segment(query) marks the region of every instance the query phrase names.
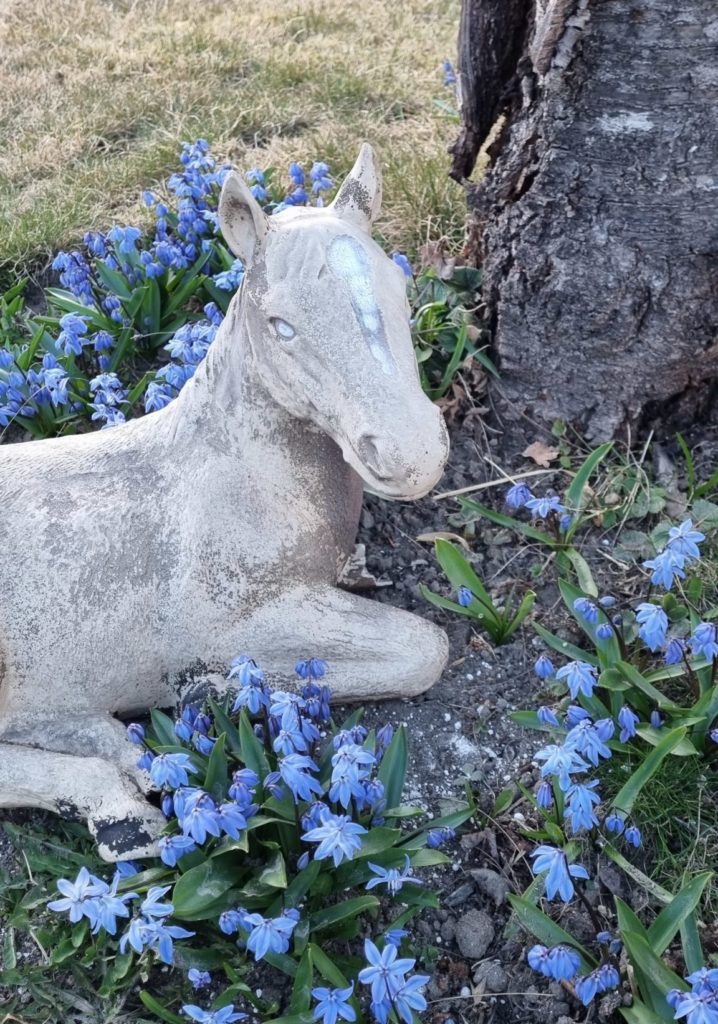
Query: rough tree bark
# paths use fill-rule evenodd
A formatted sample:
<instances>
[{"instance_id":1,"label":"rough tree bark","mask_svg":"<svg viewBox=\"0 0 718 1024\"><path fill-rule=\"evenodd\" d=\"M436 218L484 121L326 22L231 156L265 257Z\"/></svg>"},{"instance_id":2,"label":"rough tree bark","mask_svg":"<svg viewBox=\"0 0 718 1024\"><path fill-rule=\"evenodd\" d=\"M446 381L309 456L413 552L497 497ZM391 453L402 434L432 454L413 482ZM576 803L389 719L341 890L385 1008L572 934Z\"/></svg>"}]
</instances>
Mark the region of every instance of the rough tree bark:
<instances>
[{"instance_id":1,"label":"rough tree bark","mask_svg":"<svg viewBox=\"0 0 718 1024\"><path fill-rule=\"evenodd\" d=\"M485 299L509 409L547 421L557 417L573 422L593 438L610 436L643 412L682 393L695 394L718 374L718 9L714 0L463 0L458 69L464 130L454 147L454 177L468 178L479 148L494 125L490 167L479 184L467 184L478 258L485 270ZM496 131L496 117L504 114L503 127Z\"/></svg>"}]
</instances>

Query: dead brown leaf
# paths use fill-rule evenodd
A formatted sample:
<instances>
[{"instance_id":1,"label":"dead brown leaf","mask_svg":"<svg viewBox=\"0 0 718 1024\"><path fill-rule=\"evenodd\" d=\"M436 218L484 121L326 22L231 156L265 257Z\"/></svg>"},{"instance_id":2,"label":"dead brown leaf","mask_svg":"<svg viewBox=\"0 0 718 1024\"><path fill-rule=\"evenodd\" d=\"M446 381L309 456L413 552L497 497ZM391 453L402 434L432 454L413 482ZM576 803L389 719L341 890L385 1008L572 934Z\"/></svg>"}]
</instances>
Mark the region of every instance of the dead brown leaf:
<instances>
[{"instance_id":1,"label":"dead brown leaf","mask_svg":"<svg viewBox=\"0 0 718 1024\"><path fill-rule=\"evenodd\" d=\"M532 459L538 466L545 468L549 468L551 463L559 457L560 451L556 448L550 448L541 441L535 441L525 449L522 453L524 457Z\"/></svg>"}]
</instances>

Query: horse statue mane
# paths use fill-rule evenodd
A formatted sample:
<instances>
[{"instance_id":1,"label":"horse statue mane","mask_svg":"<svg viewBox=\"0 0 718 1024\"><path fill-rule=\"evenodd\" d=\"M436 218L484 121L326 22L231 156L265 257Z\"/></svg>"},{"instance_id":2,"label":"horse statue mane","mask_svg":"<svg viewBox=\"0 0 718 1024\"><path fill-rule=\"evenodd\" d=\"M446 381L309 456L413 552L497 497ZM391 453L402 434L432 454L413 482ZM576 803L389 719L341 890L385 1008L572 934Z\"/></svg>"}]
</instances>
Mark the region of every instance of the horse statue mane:
<instances>
[{"instance_id":1,"label":"horse statue mane","mask_svg":"<svg viewBox=\"0 0 718 1024\"><path fill-rule=\"evenodd\" d=\"M289 683L289 667L301 653L317 654L331 663L333 693L342 701L415 696L430 687L445 666L448 640L440 629L417 616L344 591L336 584L354 545L364 485L389 499L414 500L437 484L449 452L442 415L421 390L411 338L404 274L370 237L381 202L380 174L372 149L364 144L355 165L327 209L290 208L268 218L236 172L226 177L219 202L219 222L228 245L245 264L244 280L205 360L175 401L162 410L105 431L0 447L0 499L3 539L0 597L0 807L35 806L86 820L104 859L151 855L166 819L146 797L150 778L138 766L120 717L197 700L209 691L223 695L229 661L243 651L257 660L277 682Z\"/></svg>"}]
</instances>

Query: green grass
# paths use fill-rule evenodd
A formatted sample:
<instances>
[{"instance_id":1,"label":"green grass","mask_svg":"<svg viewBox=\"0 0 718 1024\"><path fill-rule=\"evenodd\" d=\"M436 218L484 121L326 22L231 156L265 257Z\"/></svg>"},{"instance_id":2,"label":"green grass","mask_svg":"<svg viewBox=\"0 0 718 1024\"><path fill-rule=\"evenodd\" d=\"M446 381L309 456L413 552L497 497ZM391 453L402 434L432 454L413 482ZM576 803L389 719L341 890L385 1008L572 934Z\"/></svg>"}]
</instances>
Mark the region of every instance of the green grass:
<instances>
[{"instance_id":1,"label":"green grass","mask_svg":"<svg viewBox=\"0 0 718 1024\"><path fill-rule=\"evenodd\" d=\"M442 86L441 61L455 53L459 0L371 0L349 5L337 0L273 0L239 8L222 0L207 0L200 9L190 0L149 0L139 7L128 0L42 0L34 5L12 4L0 31L0 263L6 281L23 265L36 265L89 229L141 218L140 192L174 169L181 139L208 137L216 154L242 167L275 165L284 169L290 160L328 159L336 176L348 170L363 139L374 143L385 171L385 207L378 229L388 245L413 252L424 239L446 233L460 240L465 208L460 188L448 179L446 149L456 127L433 101L450 96Z\"/></svg>"},{"instance_id":2,"label":"green grass","mask_svg":"<svg viewBox=\"0 0 718 1024\"><path fill-rule=\"evenodd\" d=\"M715 788L714 772L704 760L694 757L669 757L648 785L644 787L633 809L632 818L640 827L643 841L641 869L660 885L672 892L677 892L689 878L701 871L714 870L718 861L718 794ZM706 922L714 921L718 916L718 877L714 877L706 889L699 916ZM615 762L609 761L603 766L601 774L606 798L616 792L625 781L626 775L618 771Z\"/></svg>"}]
</instances>

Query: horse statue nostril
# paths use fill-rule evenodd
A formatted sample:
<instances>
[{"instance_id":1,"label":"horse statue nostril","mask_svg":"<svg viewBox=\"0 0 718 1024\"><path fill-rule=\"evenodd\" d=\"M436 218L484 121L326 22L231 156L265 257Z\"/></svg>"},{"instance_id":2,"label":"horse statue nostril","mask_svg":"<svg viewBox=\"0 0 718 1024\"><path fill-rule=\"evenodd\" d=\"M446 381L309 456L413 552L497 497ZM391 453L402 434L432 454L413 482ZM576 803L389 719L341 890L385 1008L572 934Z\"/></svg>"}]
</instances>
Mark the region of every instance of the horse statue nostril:
<instances>
[{"instance_id":1,"label":"horse statue nostril","mask_svg":"<svg viewBox=\"0 0 718 1024\"><path fill-rule=\"evenodd\" d=\"M357 452L362 462L373 475L380 479L386 478L386 471L376 444L373 438L369 435L362 435L357 442Z\"/></svg>"}]
</instances>

